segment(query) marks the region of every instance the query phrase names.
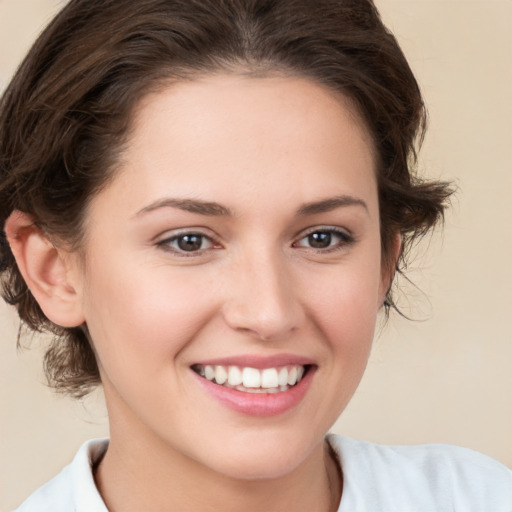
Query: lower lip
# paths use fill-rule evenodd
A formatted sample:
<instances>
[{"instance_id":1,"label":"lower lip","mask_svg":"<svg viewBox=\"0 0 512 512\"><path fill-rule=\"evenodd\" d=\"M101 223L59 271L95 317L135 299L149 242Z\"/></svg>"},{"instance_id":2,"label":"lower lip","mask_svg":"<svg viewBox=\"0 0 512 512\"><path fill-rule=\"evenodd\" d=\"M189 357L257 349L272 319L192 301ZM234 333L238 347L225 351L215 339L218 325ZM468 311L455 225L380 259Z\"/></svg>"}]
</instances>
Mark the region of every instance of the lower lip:
<instances>
[{"instance_id":1,"label":"lower lip","mask_svg":"<svg viewBox=\"0 0 512 512\"><path fill-rule=\"evenodd\" d=\"M245 415L257 417L269 417L283 414L297 406L303 399L309 387L316 369L315 367L310 367L300 382L286 391L275 393L248 393L218 385L204 378L193 372L199 383L209 394L232 410Z\"/></svg>"}]
</instances>

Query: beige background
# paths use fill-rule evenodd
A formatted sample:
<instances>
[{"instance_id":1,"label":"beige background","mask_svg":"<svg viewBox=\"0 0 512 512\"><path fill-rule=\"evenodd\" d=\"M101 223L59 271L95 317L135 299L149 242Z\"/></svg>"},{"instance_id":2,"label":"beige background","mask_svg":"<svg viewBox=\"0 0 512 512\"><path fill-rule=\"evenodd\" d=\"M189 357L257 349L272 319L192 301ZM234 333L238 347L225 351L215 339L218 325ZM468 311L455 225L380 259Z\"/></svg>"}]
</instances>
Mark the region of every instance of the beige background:
<instances>
[{"instance_id":1,"label":"beige background","mask_svg":"<svg viewBox=\"0 0 512 512\"><path fill-rule=\"evenodd\" d=\"M430 111L430 129L420 165L433 177L456 178L461 192L447 218L445 234L422 246L411 276L426 295L409 288L410 313L426 320L410 323L394 315L379 336L366 376L351 405L335 427L336 432L380 442L403 444L433 442L454 443L480 450L512 466L512 330L510 320L512 313L512 162L511 152L512 88L512 0L406 0L376 0L386 22L397 35L421 83ZM56 397L42 384L40 339L32 340L33 349L16 354L17 321L13 312L1 304L0 317L0 510L7 511L67 463L84 439L107 434L105 411L99 393L82 404ZM4 86L36 35L62 3L57 0L0 0L0 88Z\"/></svg>"}]
</instances>

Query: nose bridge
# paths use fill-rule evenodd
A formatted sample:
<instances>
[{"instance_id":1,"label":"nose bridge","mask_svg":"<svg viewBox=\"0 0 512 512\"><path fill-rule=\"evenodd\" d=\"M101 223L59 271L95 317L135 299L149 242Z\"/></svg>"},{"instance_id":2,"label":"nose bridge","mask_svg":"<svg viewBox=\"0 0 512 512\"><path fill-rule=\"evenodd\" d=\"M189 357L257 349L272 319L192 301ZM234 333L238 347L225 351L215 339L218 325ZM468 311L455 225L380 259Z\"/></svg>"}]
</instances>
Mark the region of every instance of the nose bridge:
<instances>
[{"instance_id":1,"label":"nose bridge","mask_svg":"<svg viewBox=\"0 0 512 512\"><path fill-rule=\"evenodd\" d=\"M249 332L258 337L265 340L283 337L299 326L301 318L301 310L291 274L284 258L279 252L271 249L260 249L256 251L252 251L241 255L234 267L232 278L230 282L231 293L224 309L225 319L230 326L235 329Z\"/></svg>"}]
</instances>

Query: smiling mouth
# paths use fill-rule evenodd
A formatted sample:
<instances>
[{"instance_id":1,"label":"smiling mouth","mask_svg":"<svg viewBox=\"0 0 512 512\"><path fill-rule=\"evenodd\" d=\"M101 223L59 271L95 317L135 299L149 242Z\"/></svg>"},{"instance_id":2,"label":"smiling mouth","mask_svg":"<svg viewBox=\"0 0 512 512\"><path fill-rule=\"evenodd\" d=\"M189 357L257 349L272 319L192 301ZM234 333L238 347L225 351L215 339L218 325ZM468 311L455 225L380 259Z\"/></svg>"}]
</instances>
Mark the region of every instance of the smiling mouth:
<instances>
[{"instance_id":1,"label":"smiling mouth","mask_svg":"<svg viewBox=\"0 0 512 512\"><path fill-rule=\"evenodd\" d=\"M249 367L214 365L207 365L195 364L190 368L196 373L207 380L220 386L248 393L265 393L269 394L285 392L297 385L308 371L311 365L291 365L261 369Z\"/></svg>"}]
</instances>

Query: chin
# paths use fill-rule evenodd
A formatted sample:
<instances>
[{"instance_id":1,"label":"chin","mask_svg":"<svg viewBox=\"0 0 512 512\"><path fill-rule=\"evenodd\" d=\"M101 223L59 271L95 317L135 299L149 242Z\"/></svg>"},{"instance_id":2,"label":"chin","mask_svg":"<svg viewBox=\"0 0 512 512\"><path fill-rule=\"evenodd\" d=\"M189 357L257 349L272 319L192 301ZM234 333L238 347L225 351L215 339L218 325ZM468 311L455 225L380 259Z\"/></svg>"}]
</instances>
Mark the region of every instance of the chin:
<instances>
[{"instance_id":1,"label":"chin","mask_svg":"<svg viewBox=\"0 0 512 512\"><path fill-rule=\"evenodd\" d=\"M221 450L221 454L217 453L208 453L209 465L211 469L228 477L243 480L265 480L282 478L294 472L312 453L318 445L323 446L321 442L316 444L310 440L299 439L293 440L293 435L282 436L270 435L255 435L253 436L243 436L247 439L240 439L236 442L232 442L227 449Z\"/></svg>"}]
</instances>

